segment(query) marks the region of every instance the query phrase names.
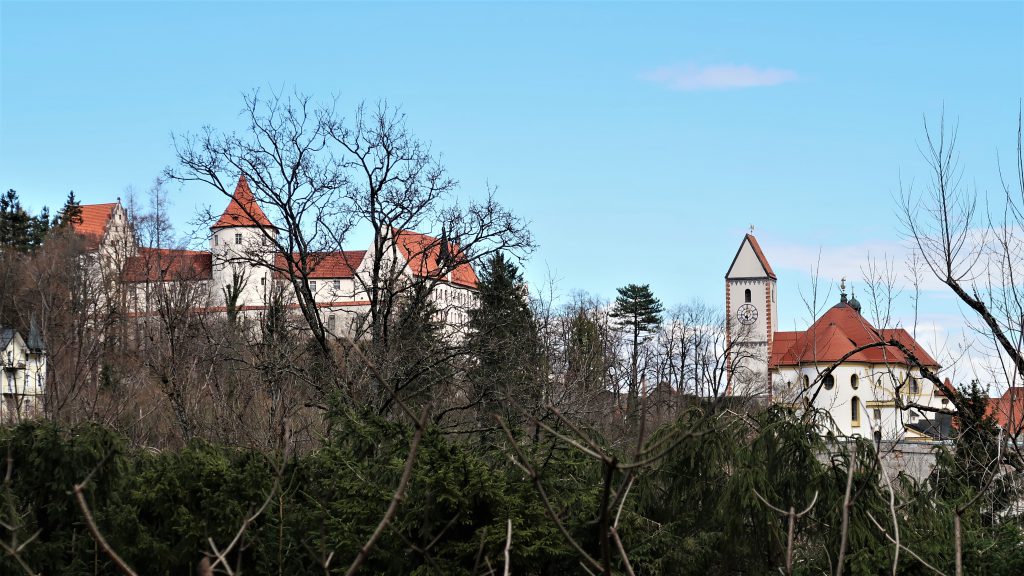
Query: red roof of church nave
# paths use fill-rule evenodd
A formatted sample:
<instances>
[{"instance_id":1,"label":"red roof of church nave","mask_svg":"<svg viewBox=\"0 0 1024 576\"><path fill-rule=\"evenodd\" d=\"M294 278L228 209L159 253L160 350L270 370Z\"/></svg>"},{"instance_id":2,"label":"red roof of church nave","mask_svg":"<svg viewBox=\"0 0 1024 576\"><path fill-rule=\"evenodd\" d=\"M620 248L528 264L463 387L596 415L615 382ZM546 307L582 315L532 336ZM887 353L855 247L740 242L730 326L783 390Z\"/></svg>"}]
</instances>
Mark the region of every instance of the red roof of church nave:
<instances>
[{"instance_id":1,"label":"red roof of church nave","mask_svg":"<svg viewBox=\"0 0 1024 576\"><path fill-rule=\"evenodd\" d=\"M902 328L877 330L858 312L846 303L842 302L830 309L804 332L775 332L771 349L770 368L807 364L836 362L858 347L875 342L881 342L895 339L911 351L922 364L936 368L939 364ZM878 364L887 363L909 365L908 360L900 350L892 346L880 346L862 350L849 357L845 361Z\"/></svg>"}]
</instances>

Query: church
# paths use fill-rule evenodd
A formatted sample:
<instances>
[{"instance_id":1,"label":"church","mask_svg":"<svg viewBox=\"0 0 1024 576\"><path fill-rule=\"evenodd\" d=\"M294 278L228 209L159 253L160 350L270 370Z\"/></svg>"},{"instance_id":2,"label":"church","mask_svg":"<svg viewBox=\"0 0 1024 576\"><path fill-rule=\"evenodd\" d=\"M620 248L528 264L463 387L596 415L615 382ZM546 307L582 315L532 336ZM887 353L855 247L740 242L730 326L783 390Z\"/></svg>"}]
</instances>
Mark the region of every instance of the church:
<instances>
[{"instance_id":1,"label":"church","mask_svg":"<svg viewBox=\"0 0 1024 576\"><path fill-rule=\"evenodd\" d=\"M940 389L920 376L919 364L935 372L941 367L904 328L874 327L861 313L861 304L854 298L848 298L843 281L839 300L803 331L780 331L778 325L777 278L754 234L748 233L743 238L725 277L726 334L730 373L728 395L755 397L798 407L806 402L828 416L825 427L838 435L871 437L877 440L930 439L936 428L931 413L898 407L910 403L939 408L948 408L948 400ZM894 340L905 347L918 360L914 363L895 346L881 344ZM826 370L834 365L834 369L815 383Z\"/></svg>"},{"instance_id":2,"label":"church","mask_svg":"<svg viewBox=\"0 0 1024 576\"><path fill-rule=\"evenodd\" d=\"M96 270L114 278L128 292L131 313L137 317L156 313L158 296L190 294L189 306L196 312L225 314L230 308L245 317L257 317L270 307L274 292L292 294L291 283L298 254L288 260L278 247L279 228L271 222L251 191L245 175L241 176L224 212L209 229L208 250L190 250L139 246L127 212L119 202L81 206L80 217L72 224ZM459 262L460 248L456 243L413 231L393 229L383 242L373 242L367 250L307 253L308 270L304 276L325 329L334 337L351 337L370 309L370 290L375 276L373 263L395 270L399 280L427 282L431 289L428 297L448 334L462 334L468 319L468 310L477 304L477 276L469 262ZM375 260L374 249L379 246L386 252ZM293 298L287 307L297 309Z\"/></svg>"}]
</instances>

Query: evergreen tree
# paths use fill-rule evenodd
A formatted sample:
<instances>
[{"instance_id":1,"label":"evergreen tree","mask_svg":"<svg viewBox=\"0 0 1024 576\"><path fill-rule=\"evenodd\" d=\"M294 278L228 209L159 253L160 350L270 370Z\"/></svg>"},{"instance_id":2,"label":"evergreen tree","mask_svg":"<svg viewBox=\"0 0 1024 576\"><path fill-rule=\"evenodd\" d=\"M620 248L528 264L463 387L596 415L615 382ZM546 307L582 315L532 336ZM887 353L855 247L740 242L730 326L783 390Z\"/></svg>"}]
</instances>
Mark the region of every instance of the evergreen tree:
<instances>
[{"instance_id":1,"label":"evergreen tree","mask_svg":"<svg viewBox=\"0 0 1024 576\"><path fill-rule=\"evenodd\" d=\"M619 328L627 333L631 340L630 363L627 403L627 412L632 418L635 414L639 392L639 362L640 346L661 323L662 304L653 294L648 285L630 284L617 289L618 294L610 316L616 320Z\"/></svg>"},{"instance_id":2,"label":"evergreen tree","mask_svg":"<svg viewBox=\"0 0 1024 576\"><path fill-rule=\"evenodd\" d=\"M581 309L576 312L570 320L566 348L566 381L584 389L589 390L601 387L604 383L604 379L608 366L605 342L601 332L601 328L595 320L588 315L586 311Z\"/></svg>"},{"instance_id":3,"label":"evergreen tree","mask_svg":"<svg viewBox=\"0 0 1024 576\"><path fill-rule=\"evenodd\" d=\"M81 205L73 191L70 191L65 203L54 219L53 228L62 227L82 222L81 209Z\"/></svg>"},{"instance_id":4,"label":"evergreen tree","mask_svg":"<svg viewBox=\"0 0 1024 576\"><path fill-rule=\"evenodd\" d=\"M30 242L33 249L42 246L50 229L50 217L49 208L44 206L37 217L34 217L30 231Z\"/></svg>"},{"instance_id":5,"label":"evergreen tree","mask_svg":"<svg viewBox=\"0 0 1024 576\"><path fill-rule=\"evenodd\" d=\"M21 205L15 190L9 189L0 199L0 245L23 252L27 251L31 246L31 231L33 223L33 219L24 209Z\"/></svg>"},{"instance_id":6,"label":"evergreen tree","mask_svg":"<svg viewBox=\"0 0 1024 576\"><path fill-rule=\"evenodd\" d=\"M482 268L478 283L479 307L469 311L470 334L467 343L477 363L471 373L474 400L480 403L480 412L483 419L488 419L500 405L504 406L506 419L515 420L516 411L509 401L514 401L529 409L535 407L540 398L539 382L544 368L536 323L527 300L527 294L520 270L499 251Z\"/></svg>"}]
</instances>

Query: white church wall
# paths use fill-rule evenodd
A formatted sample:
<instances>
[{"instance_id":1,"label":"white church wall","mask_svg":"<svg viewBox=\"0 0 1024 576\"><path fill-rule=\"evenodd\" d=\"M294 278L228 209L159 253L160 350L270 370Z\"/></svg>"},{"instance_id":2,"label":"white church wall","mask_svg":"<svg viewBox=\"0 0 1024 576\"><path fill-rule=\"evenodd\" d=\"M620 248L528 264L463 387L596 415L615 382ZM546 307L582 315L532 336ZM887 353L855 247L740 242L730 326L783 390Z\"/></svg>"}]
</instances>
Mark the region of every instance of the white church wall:
<instances>
[{"instance_id":1,"label":"white church wall","mask_svg":"<svg viewBox=\"0 0 1024 576\"><path fill-rule=\"evenodd\" d=\"M900 382L905 381L907 374L906 366L892 365L887 366L858 363L845 363L832 370L833 384L830 390L823 382L814 403L815 408L829 412L836 433L849 436L856 435L871 438L877 430L884 441L900 439L907 435L906 425L917 421L921 416L915 411L905 411L897 409L894 395L893 376ZM802 387L803 378L812 383L830 364L820 363L778 369L776 377L776 400L785 403L793 402ZM918 389L918 394L909 394L910 384L901 390L903 399L934 407L942 407L942 396L936 394L930 382L920 378L919 372L911 369L910 374L916 378ZM804 393L804 397L814 396L814 389ZM857 399L857 412L852 408ZM853 376L857 376L855 388Z\"/></svg>"}]
</instances>

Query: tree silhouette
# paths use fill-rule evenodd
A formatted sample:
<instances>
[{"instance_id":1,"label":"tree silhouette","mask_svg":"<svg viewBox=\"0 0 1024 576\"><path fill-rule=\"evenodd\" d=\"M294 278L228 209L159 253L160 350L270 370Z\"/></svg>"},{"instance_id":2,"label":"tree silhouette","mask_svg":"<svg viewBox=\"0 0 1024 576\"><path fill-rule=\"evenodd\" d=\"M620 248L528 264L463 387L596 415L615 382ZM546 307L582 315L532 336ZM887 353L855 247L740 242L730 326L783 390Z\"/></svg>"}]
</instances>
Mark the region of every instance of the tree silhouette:
<instances>
[{"instance_id":1,"label":"tree silhouette","mask_svg":"<svg viewBox=\"0 0 1024 576\"><path fill-rule=\"evenodd\" d=\"M661 323L661 315L664 309L662 304L653 294L648 285L631 284L617 289L618 295L610 315L616 320L617 325L631 337L630 366L627 401L627 412L631 418L635 415L639 390L639 364L640 346Z\"/></svg>"}]
</instances>

